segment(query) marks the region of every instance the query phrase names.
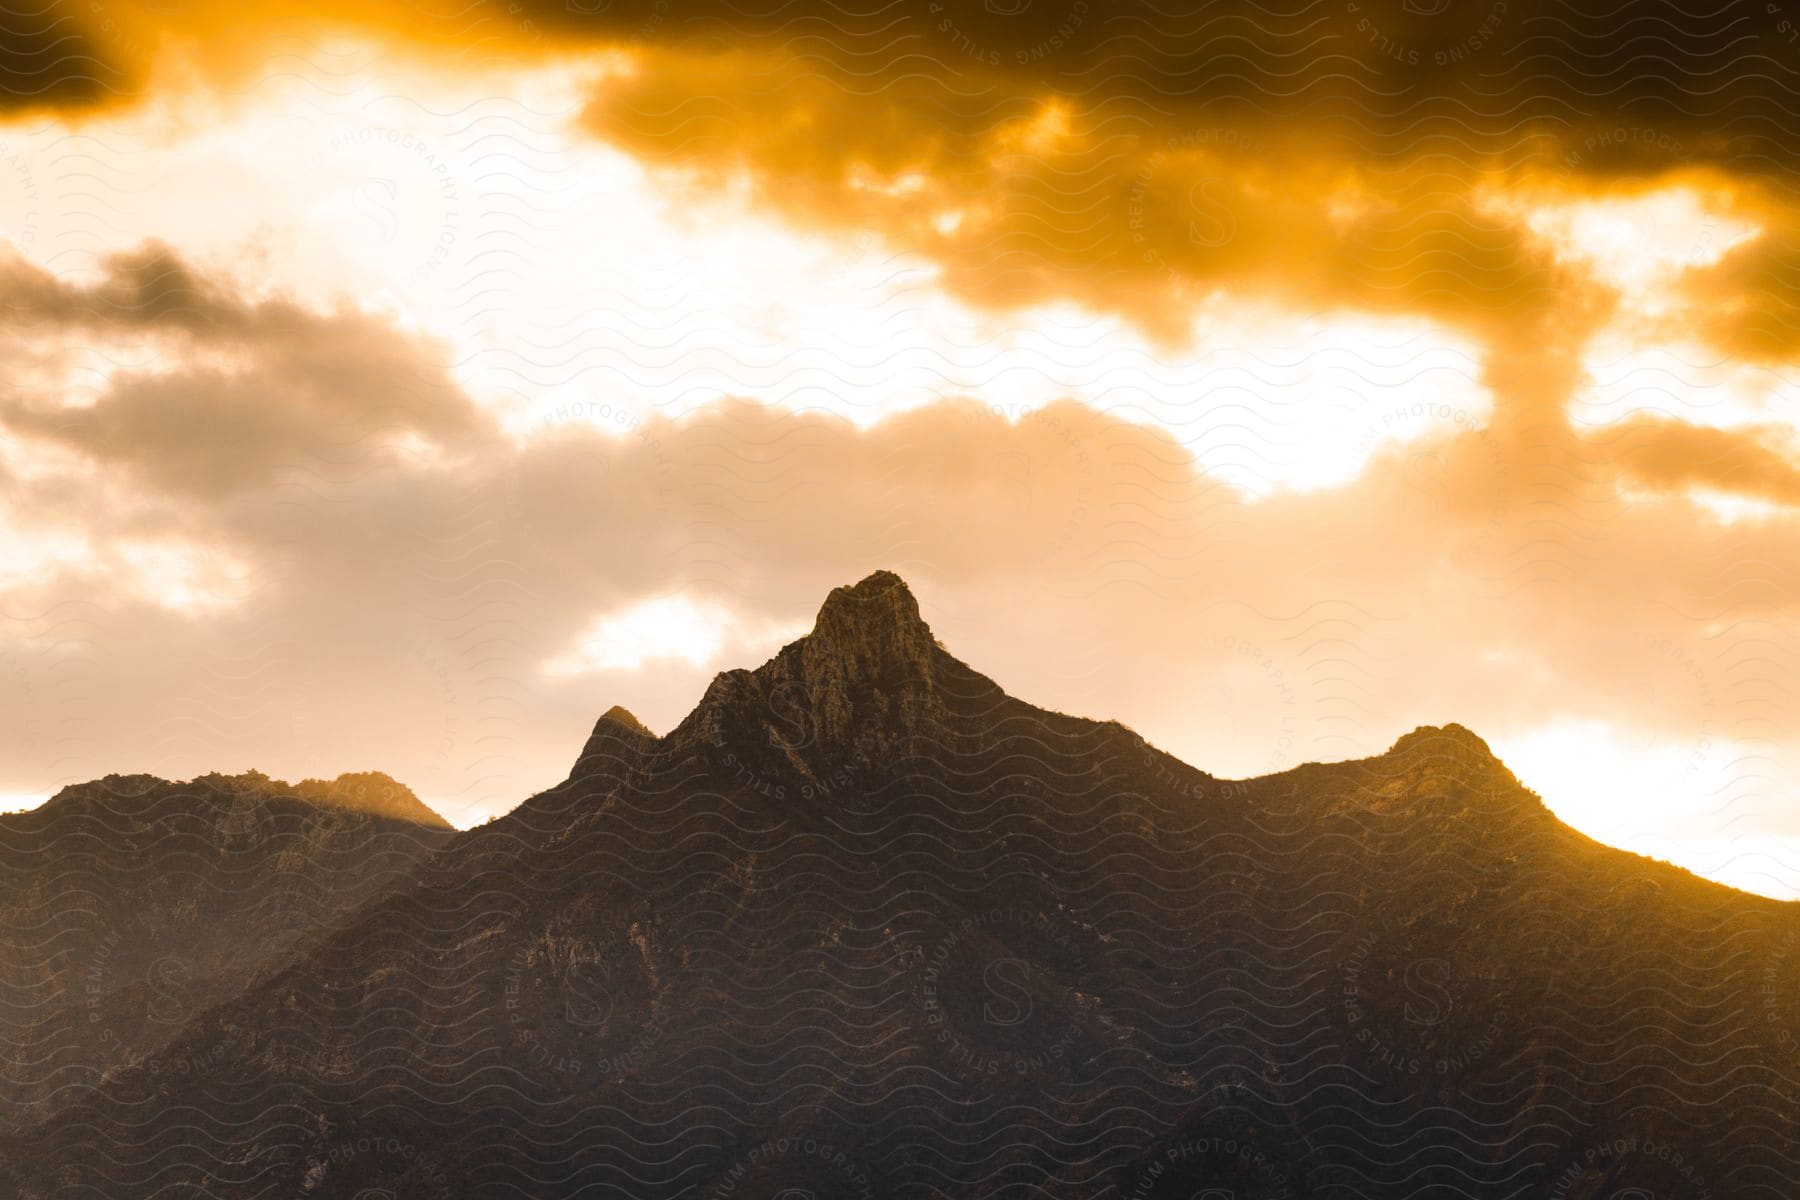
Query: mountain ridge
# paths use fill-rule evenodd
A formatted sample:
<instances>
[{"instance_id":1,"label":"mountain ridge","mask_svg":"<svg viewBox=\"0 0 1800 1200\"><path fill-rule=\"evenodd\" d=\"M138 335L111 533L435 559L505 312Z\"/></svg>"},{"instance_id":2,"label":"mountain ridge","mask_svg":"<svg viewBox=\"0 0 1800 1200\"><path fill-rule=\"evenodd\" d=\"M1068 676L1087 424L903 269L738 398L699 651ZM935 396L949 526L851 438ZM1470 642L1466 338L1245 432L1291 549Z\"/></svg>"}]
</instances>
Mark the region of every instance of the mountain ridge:
<instances>
[{"instance_id":1,"label":"mountain ridge","mask_svg":"<svg viewBox=\"0 0 1800 1200\"><path fill-rule=\"evenodd\" d=\"M36 812L51 820L68 809L98 805L123 814L156 796L166 800L171 789L181 789L202 806L217 799L245 795L296 800L343 811L384 817L430 828L450 829L451 823L420 800L412 790L381 771L345 772L330 780L309 777L292 784L252 768L236 774L210 772L181 782L145 773L113 774L59 789L41 805L23 812Z\"/></svg>"},{"instance_id":2,"label":"mountain ridge","mask_svg":"<svg viewBox=\"0 0 1800 1200\"><path fill-rule=\"evenodd\" d=\"M443 848L404 887L373 901L245 993L194 1020L166 1053L185 1073L143 1064L29 1135L0 1141L33 1185L120 1200L153 1185L231 1199L289 1191L348 1200L369 1188L475 1197L877 1195L903 1197L1180 1197L1209 1189L1282 1196L1721 1196L1784 1200L1799 1129L1786 1054L1800 1011L1766 1008L1769 980L1800 979L1796 910L1597 844L1562 825L1461 725L1421 727L1378 756L1232 782L1187 766L1121 726L1032 708L942 649L892 584L833 592L823 640L790 642L758 669L721 673L686 719L662 738L603 715L567 780ZM1669 1144L1681 1160L1625 1148Z\"/></svg>"},{"instance_id":3,"label":"mountain ridge","mask_svg":"<svg viewBox=\"0 0 1800 1200\"><path fill-rule=\"evenodd\" d=\"M148 775L112 775L61 789L40 807L0 816L0 1085L0 1122L40 1120L104 1084L111 1074L163 1049L198 1010L233 997L297 943L333 925L363 902L399 882L453 834L449 824L386 774L367 772L291 785L251 770L238 775L207 774L182 783Z\"/></svg>"},{"instance_id":4,"label":"mountain ridge","mask_svg":"<svg viewBox=\"0 0 1800 1200\"><path fill-rule=\"evenodd\" d=\"M607 745L607 725L622 726L660 746L695 747L715 735L722 714L748 706L759 710L769 741L786 751L804 750L822 741L850 741L849 751L893 749L892 745L856 742L856 720L885 731L914 734L951 718L949 710L933 693L946 668L966 675L972 688L985 692L995 702L1016 702L998 685L946 651L932 633L908 584L895 572L881 568L854 584L834 587L819 608L812 631L781 648L757 668L732 668L716 674L693 709L667 735L657 736L619 705L602 714L578 763ZM1399 736L1385 752L1352 759L1300 764L1291 770L1347 764L1441 760L1442 764L1512 773L1477 733L1452 721L1443 725L1421 725ZM1151 744L1120 721L1033 710L1136 741L1152 752L1209 781L1219 778ZM857 687L876 689L877 710L859 714L852 695ZM807 771L806 759L789 754L789 763ZM880 694L883 687L900 693L898 699Z\"/></svg>"}]
</instances>

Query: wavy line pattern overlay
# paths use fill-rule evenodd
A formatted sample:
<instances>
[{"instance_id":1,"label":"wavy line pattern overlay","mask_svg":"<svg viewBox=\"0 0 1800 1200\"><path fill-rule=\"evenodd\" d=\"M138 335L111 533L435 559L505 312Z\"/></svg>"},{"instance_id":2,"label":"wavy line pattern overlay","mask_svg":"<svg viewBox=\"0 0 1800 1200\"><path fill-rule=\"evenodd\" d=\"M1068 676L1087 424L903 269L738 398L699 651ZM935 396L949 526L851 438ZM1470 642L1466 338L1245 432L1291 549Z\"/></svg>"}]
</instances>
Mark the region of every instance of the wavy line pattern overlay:
<instances>
[{"instance_id":1,"label":"wavy line pattern overlay","mask_svg":"<svg viewBox=\"0 0 1800 1200\"><path fill-rule=\"evenodd\" d=\"M0 991L0 1200L873 1200L1788 1200L1800 1194L1800 905L1800 756L1791 681L1800 671L1800 0L314 0L17 0L0 21L0 795Z\"/></svg>"}]
</instances>

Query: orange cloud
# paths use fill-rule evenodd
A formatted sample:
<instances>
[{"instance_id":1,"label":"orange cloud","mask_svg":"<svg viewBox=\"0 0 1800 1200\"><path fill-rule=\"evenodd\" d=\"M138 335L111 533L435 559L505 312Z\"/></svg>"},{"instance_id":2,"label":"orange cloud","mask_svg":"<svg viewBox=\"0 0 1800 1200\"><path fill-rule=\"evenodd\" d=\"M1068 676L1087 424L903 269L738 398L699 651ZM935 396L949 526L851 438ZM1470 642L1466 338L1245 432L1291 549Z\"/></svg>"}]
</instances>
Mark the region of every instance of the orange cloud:
<instances>
[{"instance_id":1,"label":"orange cloud","mask_svg":"<svg viewBox=\"0 0 1800 1200\"><path fill-rule=\"evenodd\" d=\"M1695 488L1728 493L1790 505L1800 505L1800 461L1788 430L1771 426L1728 429L1713 428L1639 415L1611 429L1601 437L1621 473L1633 484L1665 492Z\"/></svg>"},{"instance_id":2,"label":"orange cloud","mask_svg":"<svg viewBox=\"0 0 1800 1200\"><path fill-rule=\"evenodd\" d=\"M1762 65L1785 48L1780 6L1738 6L1696 15L1667 0L1621 12L1522 0L1443 4L1380 0L1278 12L1235 0L1186 14L1146 2L1101 6L1078 0L1012 5L963 0L858 9L626 0L490 0L438 10L383 3L237 5L153 0L55 1L20 25L10 90L14 106L79 109L210 81L229 83L324 31L347 30L452 72L610 54L631 68L600 85L585 124L691 186L746 182L765 203L802 224L868 228L936 260L957 293L999 309L1066 299L1122 314L1175 341L1200 295L1220 290L1271 295L1299 305L1424 314L1486 335L1545 326L1545 313L1587 308L1588 280L1484 200L1496 190L1581 194L1650 187L1677 174L1704 171L1760 188L1781 211L1794 156L1784 84ZM1716 276L1732 301L1707 328L1718 345L1780 357L1795 289L1784 251L1768 241Z\"/></svg>"},{"instance_id":3,"label":"orange cloud","mask_svg":"<svg viewBox=\"0 0 1800 1200\"><path fill-rule=\"evenodd\" d=\"M615 700L666 726L702 691L713 660L740 662L764 652L730 631L785 629L805 620L825 588L885 563L913 579L944 639L1022 694L1063 708L1116 716L1199 764L1230 775L1361 753L1426 720L1458 719L1497 738L1562 718L1665 733L1707 727L1713 738L1777 738L1762 673L1730 670L1732 649L1748 638L1778 678L1800 664L1768 632L1792 621L1800 591L1800 526L1791 514L1723 527L1705 520L1682 493L1693 485L1789 489L1792 479L1742 435L1725 435L1696 474L1692 429L1629 425L1528 455L1505 429L1467 431L1381 452L1352 484L1252 502L1207 475L1169 434L1064 402L1011 422L970 401L945 401L864 427L741 401L613 436L581 425L543 428L521 444L493 430L443 378L381 409L399 362L433 380L431 351L379 323L242 297L229 283L153 251L117 261L109 278L75 288L14 268L4 296L35 323L76 322L93 337L163 328L171 340L154 388L135 375L113 380L81 420L26 381L0 416L0 464L37 456L35 472L0 471L0 493L16 525L71 534L79 544L0 594L19 685L0 691L1 762L34 764L79 722L81 736L50 757L71 777L132 765L179 775L218 765L312 775L375 760L431 795L470 794L491 810L556 777L597 711ZM676 595L724 632L709 662L626 676L611 667L547 676L606 617ZM131 546L156 546L205 604L148 594L120 568ZM447 455L341 453L389 422L453 447ZM187 279L180 305L142 283L148 278ZM225 346L244 368L223 373L208 361ZM157 431L163 415L186 441L174 446ZM57 633L79 615L79 640Z\"/></svg>"},{"instance_id":4,"label":"orange cloud","mask_svg":"<svg viewBox=\"0 0 1800 1200\"><path fill-rule=\"evenodd\" d=\"M424 450L465 451L493 433L485 417L451 386L433 351L372 318L348 311L317 313L280 298L250 300L233 291L229 281L198 275L167 247L152 245L111 259L105 277L88 287L64 281L16 256L0 261L0 310L6 313L16 354L40 354L70 338L84 351L103 355L123 339L152 339L156 354L147 366L114 366L93 404L71 404L57 391L0 398L0 423L18 434L96 458L169 491L214 499L288 472L310 473L332 465L395 462Z\"/></svg>"}]
</instances>

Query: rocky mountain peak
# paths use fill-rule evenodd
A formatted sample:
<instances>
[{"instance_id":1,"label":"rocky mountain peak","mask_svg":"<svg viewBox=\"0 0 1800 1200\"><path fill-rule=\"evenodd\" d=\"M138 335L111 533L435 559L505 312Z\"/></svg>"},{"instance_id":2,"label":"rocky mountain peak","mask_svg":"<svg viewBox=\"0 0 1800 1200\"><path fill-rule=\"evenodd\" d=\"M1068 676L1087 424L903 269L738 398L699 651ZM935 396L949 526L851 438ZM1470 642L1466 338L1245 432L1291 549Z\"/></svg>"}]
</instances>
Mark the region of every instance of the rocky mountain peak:
<instances>
[{"instance_id":1,"label":"rocky mountain peak","mask_svg":"<svg viewBox=\"0 0 1800 1200\"><path fill-rule=\"evenodd\" d=\"M622 706L613 705L599 718L600 722L605 722L622 727L632 732L648 737L655 736L635 715Z\"/></svg>"},{"instance_id":2,"label":"rocky mountain peak","mask_svg":"<svg viewBox=\"0 0 1800 1200\"><path fill-rule=\"evenodd\" d=\"M596 722L576 762L573 773L577 775L588 774L629 759L657 739L656 735L623 706L615 705L606 710Z\"/></svg>"},{"instance_id":3,"label":"rocky mountain peak","mask_svg":"<svg viewBox=\"0 0 1800 1200\"><path fill-rule=\"evenodd\" d=\"M895 573L883 570L831 591L820 608L812 631L754 671L736 670L721 673L712 682L699 706L672 735L676 744L738 747L774 755L803 773L852 761L882 761L895 755L915 736L943 734L948 713L940 687L940 675L958 665L938 646L908 585Z\"/></svg>"},{"instance_id":4,"label":"rocky mountain peak","mask_svg":"<svg viewBox=\"0 0 1800 1200\"><path fill-rule=\"evenodd\" d=\"M787 661L788 651L769 666L778 668L766 682L788 690L797 699L803 697L819 739L829 742L866 735L878 738L910 735L942 707L935 698L940 651L910 589L896 573L878 570L853 586L834 588L822 605L811 634L797 644L797 661Z\"/></svg>"},{"instance_id":5,"label":"rocky mountain peak","mask_svg":"<svg viewBox=\"0 0 1800 1200\"><path fill-rule=\"evenodd\" d=\"M825 599L805 644L813 657L833 656L844 660L847 667L873 674L926 662L935 644L930 630L921 617L918 603L904 580L892 572L881 569L853 585L834 588Z\"/></svg>"},{"instance_id":6,"label":"rocky mountain peak","mask_svg":"<svg viewBox=\"0 0 1800 1200\"><path fill-rule=\"evenodd\" d=\"M1481 737L1460 724L1450 723L1442 726L1421 726L1400 737L1387 753L1393 756L1419 756L1442 759L1447 762L1467 766L1499 765L1499 760Z\"/></svg>"},{"instance_id":7,"label":"rocky mountain peak","mask_svg":"<svg viewBox=\"0 0 1800 1200\"><path fill-rule=\"evenodd\" d=\"M1422 819L1437 821L1460 814L1480 818L1489 836L1502 837L1507 829L1538 830L1554 819L1537 795L1524 787L1482 738L1464 726L1452 723L1441 726L1422 726L1400 737L1387 753L1364 761L1369 775L1367 789L1375 808L1388 812L1415 811Z\"/></svg>"}]
</instances>

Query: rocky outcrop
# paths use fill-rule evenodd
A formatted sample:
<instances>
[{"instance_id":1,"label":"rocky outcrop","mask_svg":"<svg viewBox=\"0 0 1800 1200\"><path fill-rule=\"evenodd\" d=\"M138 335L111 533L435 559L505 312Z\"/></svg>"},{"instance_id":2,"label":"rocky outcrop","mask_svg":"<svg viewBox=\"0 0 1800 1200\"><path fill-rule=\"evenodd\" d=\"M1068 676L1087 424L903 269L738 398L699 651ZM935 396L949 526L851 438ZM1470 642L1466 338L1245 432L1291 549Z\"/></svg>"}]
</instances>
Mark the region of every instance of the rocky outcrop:
<instances>
[{"instance_id":1,"label":"rocky outcrop","mask_svg":"<svg viewBox=\"0 0 1800 1200\"><path fill-rule=\"evenodd\" d=\"M959 718L984 697L999 698L1000 690L939 647L906 583L894 573L880 570L856 584L833 589L819 611L812 631L754 670L732 670L716 677L692 714L675 730L673 747L692 752L732 744L735 758L817 779L836 771L892 767L928 740L951 745L967 733Z\"/></svg>"}]
</instances>

